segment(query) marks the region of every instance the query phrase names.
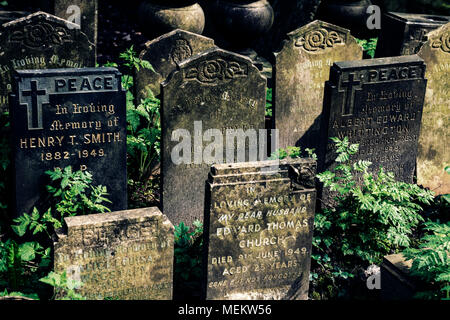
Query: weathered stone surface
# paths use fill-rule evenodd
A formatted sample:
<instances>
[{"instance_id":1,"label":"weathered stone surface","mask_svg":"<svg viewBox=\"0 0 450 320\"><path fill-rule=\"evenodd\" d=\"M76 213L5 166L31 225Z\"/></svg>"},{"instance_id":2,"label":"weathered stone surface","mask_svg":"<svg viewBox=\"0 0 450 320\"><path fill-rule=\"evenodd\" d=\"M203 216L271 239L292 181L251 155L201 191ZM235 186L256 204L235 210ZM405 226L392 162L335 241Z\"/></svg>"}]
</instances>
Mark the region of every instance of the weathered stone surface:
<instances>
[{"instance_id":1,"label":"weathered stone surface","mask_svg":"<svg viewBox=\"0 0 450 320\"><path fill-rule=\"evenodd\" d=\"M215 47L214 40L200 35L179 29L178 29L146 43L146 49L140 53L140 58L149 61L156 72L146 69L141 69L135 73L135 86L137 103L147 96L149 88L157 96L160 92L160 84L167 79L171 72L175 70L178 63L206 50Z\"/></svg>"},{"instance_id":2,"label":"weathered stone surface","mask_svg":"<svg viewBox=\"0 0 450 320\"><path fill-rule=\"evenodd\" d=\"M55 15L64 19L68 20L76 18L76 14L80 14L80 23L81 31L88 37L89 41L95 45L95 50L97 45L98 21L98 0L54 0L54 9ZM94 50L94 54L96 58L96 55Z\"/></svg>"},{"instance_id":3,"label":"weathered stone surface","mask_svg":"<svg viewBox=\"0 0 450 320\"><path fill-rule=\"evenodd\" d=\"M426 40L425 35L433 30L442 26L450 21L450 16L441 16L421 14L412 14L406 13L388 12L382 16L382 27L376 51L376 57L391 57L395 56L416 54L422 45Z\"/></svg>"},{"instance_id":4,"label":"weathered stone surface","mask_svg":"<svg viewBox=\"0 0 450 320\"><path fill-rule=\"evenodd\" d=\"M29 12L19 11L0 11L0 25L1 25L8 22L21 18L30 14Z\"/></svg>"},{"instance_id":5,"label":"weathered stone surface","mask_svg":"<svg viewBox=\"0 0 450 320\"><path fill-rule=\"evenodd\" d=\"M445 167L450 165L450 151L448 146L450 125L450 82L449 78L450 66L450 22L444 26L428 34L428 41L423 45L418 54L423 58L427 66L426 77L428 81L422 120L422 127L419 142L419 152L417 162L417 180L418 184L429 188L439 194L446 194L450 193L450 175L444 171Z\"/></svg>"},{"instance_id":6,"label":"weathered stone surface","mask_svg":"<svg viewBox=\"0 0 450 320\"><path fill-rule=\"evenodd\" d=\"M126 147L126 108L125 93L121 86L121 75L115 68L85 68L76 69L26 70L16 71L11 104L11 127L15 189L14 206L15 216L30 212L34 206L39 208L46 205L45 201L47 178L45 170L52 170L56 167L64 168L70 165L75 170L87 170L93 174L93 184L106 186L112 203L107 206L112 210L122 210L127 208Z\"/></svg>"},{"instance_id":7,"label":"weathered stone surface","mask_svg":"<svg viewBox=\"0 0 450 320\"><path fill-rule=\"evenodd\" d=\"M11 78L13 70L34 69L69 68L94 67L95 63L94 54L94 46L82 32L78 29L76 25L55 16L42 12L38 12L28 16L3 24L0 30L0 110L1 113L8 111L8 95L11 91L12 78Z\"/></svg>"},{"instance_id":8,"label":"weathered stone surface","mask_svg":"<svg viewBox=\"0 0 450 320\"><path fill-rule=\"evenodd\" d=\"M258 134L258 129L264 129L264 124L266 80L248 58L219 49L211 49L203 53L181 62L166 82L161 85L162 97L161 117L162 135L161 157L162 161L162 197L163 211L175 225L182 221L189 224L197 219L202 220L204 212L204 187L211 164L227 162L225 149L230 149L235 153L235 139L231 140L233 146L225 148L226 144L224 137L227 132L242 132L242 135L250 129L254 129L253 133ZM247 157L241 161L247 161L249 146L248 140L241 147ZM221 143L219 148L211 150L212 143ZM175 163L174 158L183 156ZM206 160L206 155L213 155ZM223 149L223 154L218 153Z\"/></svg>"},{"instance_id":9,"label":"weathered stone surface","mask_svg":"<svg viewBox=\"0 0 450 320\"><path fill-rule=\"evenodd\" d=\"M348 30L322 21L315 21L288 34L289 40L286 40L280 52L275 53L274 90L273 94L274 108L274 127L279 130L281 149L290 146L300 146L304 148L313 148L317 149L320 143L320 120L322 112L324 84L329 78L329 70L332 64L337 61L362 60L362 49Z\"/></svg>"},{"instance_id":10,"label":"weathered stone surface","mask_svg":"<svg viewBox=\"0 0 450 320\"><path fill-rule=\"evenodd\" d=\"M308 293L311 251L316 198L315 180L316 164L312 159L291 159L280 161L265 161L245 163L213 165L207 184L204 239L205 249L205 265L206 277L203 284L206 298L210 300L285 299L307 299Z\"/></svg>"},{"instance_id":11,"label":"weathered stone surface","mask_svg":"<svg viewBox=\"0 0 450 320\"><path fill-rule=\"evenodd\" d=\"M109 298L124 300L170 300L172 296L172 287L174 243L173 225L156 207L65 218L67 229L65 233L57 233L58 238L54 245L54 270L58 273L66 272L68 278L82 282L82 286L76 291L88 299L93 300Z\"/></svg>"},{"instance_id":12,"label":"weathered stone surface","mask_svg":"<svg viewBox=\"0 0 450 320\"><path fill-rule=\"evenodd\" d=\"M336 156L334 143L328 138L334 137L343 138L348 136L350 143L359 143L359 152L353 157L354 161L365 160L372 162L371 170L376 172L381 165L387 171L393 172L397 180L413 183L425 91L427 81L424 77L426 66L420 57L414 55L389 58L385 58L347 62L336 62L331 69L330 79L326 84L323 126L325 135L322 140L326 146L325 154L318 158L325 162L321 169L329 169L336 166L335 160Z\"/></svg>"}]
</instances>

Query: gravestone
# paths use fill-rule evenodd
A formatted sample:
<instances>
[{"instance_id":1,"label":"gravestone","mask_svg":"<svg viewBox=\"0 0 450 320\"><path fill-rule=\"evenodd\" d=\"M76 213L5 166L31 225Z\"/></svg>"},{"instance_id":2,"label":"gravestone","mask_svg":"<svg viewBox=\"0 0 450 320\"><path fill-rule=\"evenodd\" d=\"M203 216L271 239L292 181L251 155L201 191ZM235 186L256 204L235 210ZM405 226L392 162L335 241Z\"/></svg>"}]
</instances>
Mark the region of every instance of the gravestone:
<instances>
[{"instance_id":1,"label":"gravestone","mask_svg":"<svg viewBox=\"0 0 450 320\"><path fill-rule=\"evenodd\" d=\"M122 210L127 208L126 180L126 111L125 92L121 87L121 75L115 68L85 68L78 69L22 70L16 72L13 94L11 94L11 117L12 141L15 188L15 212L17 216L29 211L35 206L40 207L44 198L47 181L44 172L58 167L62 169L70 165L75 170L87 170L93 174L93 184L106 186L112 203L107 206L112 210Z\"/></svg>"},{"instance_id":2,"label":"gravestone","mask_svg":"<svg viewBox=\"0 0 450 320\"><path fill-rule=\"evenodd\" d=\"M57 233L57 240L54 244L54 271L61 274L65 271L68 278L82 283L83 285L75 291L90 300L97 300L106 298L124 300L168 300L172 299L173 258L174 228L168 219L156 207L65 218L67 231Z\"/></svg>"},{"instance_id":3,"label":"gravestone","mask_svg":"<svg viewBox=\"0 0 450 320\"><path fill-rule=\"evenodd\" d=\"M422 127L419 142L419 152L417 162L417 180L418 184L429 188L438 194L446 194L450 193L450 175L444 171L444 167L450 166L450 150L447 142L450 137L449 131L450 125L450 82L449 78L450 66L450 22L444 26L428 34L428 41L423 45L418 54L425 62L427 66L426 78L428 82L422 120Z\"/></svg>"},{"instance_id":4,"label":"gravestone","mask_svg":"<svg viewBox=\"0 0 450 320\"><path fill-rule=\"evenodd\" d=\"M207 185L204 240L205 248L205 279L203 285L207 300L267 300L298 299L307 300L308 294L310 265L316 196L315 182L316 162L311 159L290 159L280 161L264 161L248 163L224 164L212 166Z\"/></svg>"},{"instance_id":5,"label":"gravestone","mask_svg":"<svg viewBox=\"0 0 450 320\"><path fill-rule=\"evenodd\" d=\"M59 17L72 22L79 25L81 30L88 38L90 42L94 44L96 50L97 40L98 18L98 0L54 0L54 9L55 15Z\"/></svg>"},{"instance_id":6,"label":"gravestone","mask_svg":"<svg viewBox=\"0 0 450 320\"><path fill-rule=\"evenodd\" d=\"M203 53L181 62L166 82L162 84L161 120L162 136L161 156L162 170L162 199L163 211L176 226L180 221L190 224L197 219L202 221L204 212L204 187L211 164L227 162L226 149L236 154L234 145L236 140L240 150L245 151L243 162L249 160L251 141L253 147L258 147L257 137L259 129L265 129L265 108L266 80L248 58L219 49L211 49ZM229 142L230 148L226 147L227 142L224 136L228 133L236 133L237 140L230 136ZM260 139L260 151L265 152ZM220 143L219 147L213 149L214 143ZM228 162L233 162L236 157L230 157ZM246 134L252 137L244 140Z\"/></svg>"},{"instance_id":7,"label":"gravestone","mask_svg":"<svg viewBox=\"0 0 450 320\"><path fill-rule=\"evenodd\" d=\"M382 16L382 26L376 50L376 57L390 57L404 55L411 55L416 54L422 45L426 40L426 34L433 30L442 26L450 21L450 16L444 16L420 14L416 14L392 12L388 12Z\"/></svg>"},{"instance_id":8,"label":"gravestone","mask_svg":"<svg viewBox=\"0 0 450 320\"><path fill-rule=\"evenodd\" d=\"M380 267L381 277L381 300L409 300L413 299L415 294L419 291L421 284L419 281L411 276L412 260L406 260L402 254L393 254L383 257L383 261Z\"/></svg>"},{"instance_id":9,"label":"gravestone","mask_svg":"<svg viewBox=\"0 0 450 320\"><path fill-rule=\"evenodd\" d=\"M324 83L329 79L329 69L335 61L362 60L362 49L348 30L322 21L315 21L288 34L289 40L284 41L281 49L275 56L274 80L275 85L273 93L274 109L273 126L279 130L280 147L285 148L289 146L300 146L304 148L318 148L320 141L320 120L322 112Z\"/></svg>"},{"instance_id":10,"label":"gravestone","mask_svg":"<svg viewBox=\"0 0 450 320\"><path fill-rule=\"evenodd\" d=\"M348 137L350 143L359 143L359 152L353 156L353 161L364 160L372 162L371 170L377 172L381 165L386 171L393 172L397 180L409 183L413 182L424 99L427 81L424 77L426 68L422 59L416 55L355 61L336 62L331 69L330 80L326 83L324 109L324 136L321 141L326 141L325 155L321 155L319 159L324 159L325 163L321 167L321 171L335 167L336 149L330 138L335 136L341 139Z\"/></svg>"},{"instance_id":11,"label":"gravestone","mask_svg":"<svg viewBox=\"0 0 450 320\"><path fill-rule=\"evenodd\" d=\"M95 65L94 52L94 46L82 32L76 28L77 26L67 21L43 12L38 12L22 18L3 24L0 31L0 113L8 111L8 95L11 91L12 79L12 70L37 69L70 68L92 67Z\"/></svg>"},{"instance_id":12,"label":"gravestone","mask_svg":"<svg viewBox=\"0 0 450 320\"><path fill-rule=\"evenodd\" d=\"M30 14L29 12L21 11L0 11L0 25L2 25L5 23L21 18Z\"/></svg>"},{"instance_id":13,"label":"gravestone","mask_svg":"<svg viewBox=\"0 0 450 320\"><path fill-rule=\"evenodd\" d=\"M178 63L208 49L215 47L214 40L185 30L177 29L159 37L146 43L146 49L140 53L140 59L149 61L153 67L154 71L142 68L136 72L135 79L136 100L138 103L147 96L149 88L155 96L160 94L160 84L169 76L171 72L175 70Z\"/></svg>"}]
</instances>

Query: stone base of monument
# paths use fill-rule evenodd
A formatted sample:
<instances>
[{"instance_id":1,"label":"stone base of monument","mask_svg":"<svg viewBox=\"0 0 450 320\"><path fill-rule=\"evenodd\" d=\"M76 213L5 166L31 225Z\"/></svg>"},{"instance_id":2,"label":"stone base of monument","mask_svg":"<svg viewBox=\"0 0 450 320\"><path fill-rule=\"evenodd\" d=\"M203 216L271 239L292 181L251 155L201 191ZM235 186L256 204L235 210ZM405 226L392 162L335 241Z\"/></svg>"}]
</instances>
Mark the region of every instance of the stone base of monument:
<instances>
[{"instance_id":1,"label":"stone base of monument","mask_svg":"<svg viewBox=\"0 0 450 320\"><path fill-rule=\"evenodd\" d=\"M421 284L409 274L412 263L411 259L406 261L402 254L392 254L384 257L381 267L381 300L408 300L413 299L414 296Z\"/></svg>"}]
</instances>

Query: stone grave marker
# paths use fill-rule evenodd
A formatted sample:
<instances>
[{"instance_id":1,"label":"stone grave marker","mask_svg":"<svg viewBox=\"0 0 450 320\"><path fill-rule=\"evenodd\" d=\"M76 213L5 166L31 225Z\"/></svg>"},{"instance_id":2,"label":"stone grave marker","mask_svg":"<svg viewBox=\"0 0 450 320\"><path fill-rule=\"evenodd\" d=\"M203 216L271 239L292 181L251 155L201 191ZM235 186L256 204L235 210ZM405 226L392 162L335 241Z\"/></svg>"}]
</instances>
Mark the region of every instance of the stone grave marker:
<instances>
[{"instance_id":1,"label":"stone grave marker","mask_svg":"<svg viewBox=\"0 0 450 320\"><path fill-rule=\"evenodd\" d=\"M96 50L97 41L98 19L98 0L54 0L54 9L55 15L64 19L79 25L79 27L83 33L87 36L90 42L94 44Z\"/></svg>"},{"instance_id":2,"label":"stone grave marker","mask_svg":"<svg viewBox=\"0 0 450 320\"><path fill-rule=\"evenodd\" d=\"M58 273L66 272L69 279L81 281L82 285L76 291L89 300L98 300L108 298L123 300L172 300L173 277L174 233L173 226L166 216L161 213L157 207L107 213L65 218L67 231L57 233L57 240L54 244L54 270Z\"/></svg>"},{"instance_id":3,"label":"stone grave marker","mask_svg":"<svg viewBox=\"0 0 450 320\"><path fill-rule=\"evenodd\" d=\"M274 89L273 94L274 108L273 127L279 130L280 142L280 147L285 148L289 146L299 146L303 148L313 148L317 149L320 142L320 120L322 112L324 84L329 78L329 71L332 64L337 61L361 60L363 52L361 46L359 46L349 30L324 22L316 20L288 34L288 40L284 41L281 50L275 54Z\"/></svg>"},{"instance_id":4,"label":"stone grave marker","mask_svg":"<svg viewBox=\"0 0 450 320\"><path fill-rule=\"evenodd\" d=\"M450 16L445 16L421 14L416 14L392 12L388 12L382 16L382 26L376 50L376 57L391 57L403 55L411 55L416 54L422 45L426 40L425 35L433 30L442 26L450 21Z\"/></svg>"},{"instance_id":5,"label":"stone grave marker","mask_svg":"<svg viewBox=\"0 0 450 320\"><path fill-rule=\"evenodd\" d=\"M13 94L11 94L11 117L12 141L15 188L15 214L29 213L33 206L40 206L42 197L46 194L45 187L48 181L44 172L58 167L62 169L70 165L75 170L87 170L93 174L93 184L106 186L112 203L107 206L112 210L122 210L127 208L126 149L126 114L125 93L121 86L121 75L115 68L84 68L77 69L23 70L16 72Z\"/></svg>"},{"instance_id":6,"label":"stone grave marker","mask_svg":"<svg viewBox=\"0 0 450 320\"><path fill-rule=\"evenodd\" d=\"M350 143L359 143L359 152L353 156L354 161L365 160L372 162L371 170L377 172L381 165L386 171L393 172L397 180L413 183L425 91L427 82L424 77L426 68L423 60L416 55L385 58L357 61L336 62L331 69L330 80L326 83L324 108L325 112L324 121L324 140L325 152L319 158L325 161L321 171L332 168L336 165L334 161L336 157L335 146L330 137L336 137L342 139L348 136Z\"/></svg>"},{"instance_id":7,"label":"stone grave marker","mask_svg":"<svg viewBox=\"0 0 450 320\"><path fill-rule=\"evenodd\" d=\"M161 88L162 95L161 110L162 144L161 148L162 178L162 199L163 211L175 225L182 221L190 225L196 219L202 221L204 212L204 188L211 163L226 163L227 156L226 149L235 154L236 141L241 151L245 151L243 162L249 160L250 147L260 144L259 150L267 153L258 138L258 130L265 127L265 108L266 80L248 58L216 48L182 61ZM230 156L228 163L237 158ZM228 146L225 136L229 132ZM247 134L249 138L245 139L241 137Z\"/></svg>"},{"instance_id":8,"label":"stone grave marker","mask_svg":"<svg viewBox=\"0 0 450 320\"><path fill-rule=\"evenodd\" d=\"M159 37L146 43L146 49L140 53L140 58L150 62L155 71L147 69L141 69L136 72L135 79L135 95L138 103L148 95L148 89L151 89L154 95L160 95L160 84L169 76L171 72L175 70L178 63L210 48L215 47L214 40L185 30L177 29Z\"/></svg>"},{"instance_id":9,"label":"stone grave marker","mask_svg":"<svg viewBox=\"0 0 450 320\"><path fill-rule=\"evenodd\" d=\"M450 164L450 151L448 143L450 136L449 130L450 126L450 82L449 78L450 68L450 22L444 26L428 34L428 41L423 45L418 54L423 58L427 66L426 77L428 81L422 120L422 127L419 142L419 152L417 162L417 180L418 184L429 188L439 194L446 194L450 193L450 175L444 171L444 168Z\"/></svg>"},{"instance_id":10,"label":"stone grave marker","mask_svg":"<svg viewBox=\"0 0 450 320\"><path fill-rule=\"evenodd\" d=\"M0 11L0 25L11 21L14 20L21 18L30 14L29 12L21 11Z\"/></svg>"},{"instance_id":11,"label":"stone grave marker","mask_svg":"<svg viewBox=\"0 0 450 320\"><path fill-rule=\"evenodd\" d=\"M222 164L212 166L207 185L204 240L205 248L205 279L203 285L207 300L270 300L293 299L307 300L308 294L310 265L316 196L315 182L316 162L311 159L291 159L280 161L264 161L248 163Z\"/></svg>"},{"instance_id":12,"label":"stone grave marker","mask_svg":"<svg viewBox=\"0 0 450 320\"><path fill-rule=\"evenodd\" d=\"M11 91L13 70L36 69L69 68L95 67L94 46L82 32L78 29L76 25L55 16L42 12L37 12L25 17L3 24L0 31L0 113L8 111L8 95Z\"/></svg>"}]
</instances>

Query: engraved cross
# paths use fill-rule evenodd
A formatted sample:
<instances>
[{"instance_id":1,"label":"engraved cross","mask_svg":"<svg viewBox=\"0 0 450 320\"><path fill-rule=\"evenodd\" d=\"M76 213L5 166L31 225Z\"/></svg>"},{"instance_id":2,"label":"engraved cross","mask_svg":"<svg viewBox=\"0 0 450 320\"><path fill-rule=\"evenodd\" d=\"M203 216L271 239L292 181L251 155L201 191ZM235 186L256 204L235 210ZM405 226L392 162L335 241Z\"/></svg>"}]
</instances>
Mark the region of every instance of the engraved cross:
<instances>
[{"instance_id":1,"label":"engraved cross","mask_svg":"<svg viewBox=\"0 0 450 320\"><path fill-rule=\"evenodd\" d=\"M22 96L27 97L31 97L31 105L27 103L27 108L28 130L34 130L43 129L42 118L42 103L38 103L39 96L46 96L46 90L38 90L37 84L37 80L30 81L31 89L22 91Z\"/></svg>"},{"instance_id":2,"label":"engraved cross","mask_svg":"<svg viewBox=\"0 0 450 320\"><path fill-rule=\"evenodd\" d=\"M339 91L340 92L344 93L344 96L342 108L342 115L352 115L353 113L355 96L356 90L361 90L361 81L355 79L356 77L355 73L350 73L348 77L348 81L342 81L340 82ZM344 90L341 88L345 88Z\"/></svg>"}]
</instances>

